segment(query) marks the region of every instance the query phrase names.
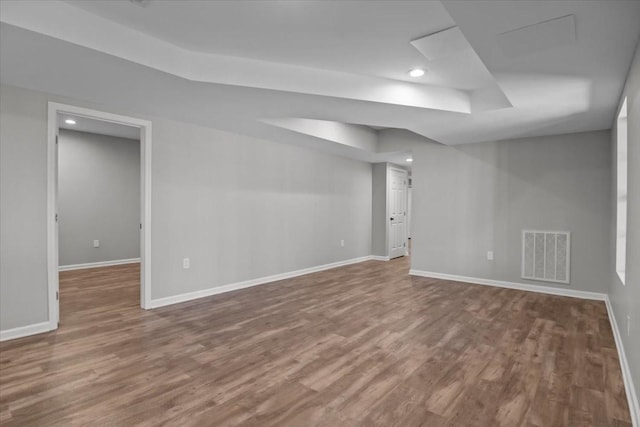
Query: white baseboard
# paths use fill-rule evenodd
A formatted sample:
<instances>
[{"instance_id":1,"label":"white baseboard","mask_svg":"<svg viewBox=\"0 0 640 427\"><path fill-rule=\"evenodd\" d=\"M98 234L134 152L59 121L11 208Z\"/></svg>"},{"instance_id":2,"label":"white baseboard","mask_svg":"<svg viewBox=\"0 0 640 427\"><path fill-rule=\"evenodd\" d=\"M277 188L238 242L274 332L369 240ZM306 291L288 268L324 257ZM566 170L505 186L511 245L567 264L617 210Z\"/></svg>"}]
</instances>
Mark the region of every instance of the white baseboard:
<instances>
[{"instance_id":1,"label":"white baseboard","mask_svg":"<svg viewBox=\"0 0 640 427\"><path fill-rule=\"evenodd\" d=\"M232 291L269 283L325 270L376 259L372 255L348 260L336 262L319 266L303 269L285 273L253 279L241 282L201 290L177 295L168 297L151 300L151 309L210 296Z\"/></svg>"},{"instance_id":2,"label":"white baseboard","mask_svg":"<svg viewBox=\"0 0 640 427\"><path fill-rule=\"evenodd\" d=\"M469 283L474 284L491 286L525 291L534 292L592 300L596 300L605 301L608 294L570 289L550 287L545 286L495 280L439 273L410 269L409 274L411 275L432 278Z\"/></svg>"},{"instance_id":3,"label":"white baseboard","mask_svg":"<svg viewBox=\"0 0 640 427\"><path fill-rule=\"evenodd\" d=\"M59 266L58 271L66 271L92 268L110 266L122 265L126 264L139 263L141 259L139 258L134 258L130 259L124 259L107 261L88 263Z\"/></svg>"},{"instance_id":4,"label":"white baseboard","mask_svg":"<svg viewBox=\"0 0 640 427\"><path fill-rule=\"evenodd\" d=\"M370 258L371 260L384 261L388 261L391 259L387 256L383 256L371 255Z\"/></svg>"},{"instance_id":5,"label":"white baseboard","mask_svg":"<svg viewBox=\"0 0 640 427\"><path fill-rule=\"evenodd\" d=\"M628 400L628 404L630 411L632 426L636 427L640 426L640 408L632 378L630 367L627 360L621 336L610 300L607 295L605 302L613 333L620 362L625 388L626 395Z\"/></svg>"},{"instance_id":6,"label":"white baseboard","mask_svg":"<svg viewBox=\"0 0 640 427\"><path fill-rule=\"evenodd\" d=\"M5 330L0 331L0 342L24 337L44 333L56 329L55 327L52 327L49 321L39 323L11 329Z\"/></svg>"}]
</instances>

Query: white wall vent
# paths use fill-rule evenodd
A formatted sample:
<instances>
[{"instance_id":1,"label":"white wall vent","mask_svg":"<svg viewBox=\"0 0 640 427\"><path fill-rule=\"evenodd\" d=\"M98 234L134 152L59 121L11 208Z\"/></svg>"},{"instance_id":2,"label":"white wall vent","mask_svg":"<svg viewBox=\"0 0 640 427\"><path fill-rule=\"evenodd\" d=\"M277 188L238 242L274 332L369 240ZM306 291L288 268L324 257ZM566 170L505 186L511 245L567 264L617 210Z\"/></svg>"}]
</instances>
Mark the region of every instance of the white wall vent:
<instances>
[{"instance_id":1,"label":"white wall vent","mask_svg":"<svg viewBox=\"0 0 640 427\"><path fill-rule=\"evenodd\" d=\"M560 231L545 231L523 230L522 239L522 278L527 279L569 284L570 280L570 232Z\"/></svg>"}]
</instances>

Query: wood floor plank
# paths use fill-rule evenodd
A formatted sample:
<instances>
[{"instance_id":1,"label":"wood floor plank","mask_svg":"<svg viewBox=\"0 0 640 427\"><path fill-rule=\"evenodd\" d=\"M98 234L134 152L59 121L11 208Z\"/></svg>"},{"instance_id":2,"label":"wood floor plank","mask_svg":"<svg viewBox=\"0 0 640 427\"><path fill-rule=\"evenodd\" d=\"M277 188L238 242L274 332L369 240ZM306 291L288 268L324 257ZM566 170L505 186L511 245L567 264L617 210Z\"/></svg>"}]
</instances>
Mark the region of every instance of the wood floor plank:
<instances>
[{"instance_id":1,"label":"wood floor plank","mask_svg":"<svg viewBox=\"0 0 640 427\"><path fill-rule=\"evenodd\" d=\"M139 308L139 265L125 265L60 273L61 325L56 332L0 343L0 424L4 426L132 425L149 426L405 426L631 426L615 343L604 303L410 276L408 257L385 262L371 261L148 311Z\"/></svg>"}]
</instances>

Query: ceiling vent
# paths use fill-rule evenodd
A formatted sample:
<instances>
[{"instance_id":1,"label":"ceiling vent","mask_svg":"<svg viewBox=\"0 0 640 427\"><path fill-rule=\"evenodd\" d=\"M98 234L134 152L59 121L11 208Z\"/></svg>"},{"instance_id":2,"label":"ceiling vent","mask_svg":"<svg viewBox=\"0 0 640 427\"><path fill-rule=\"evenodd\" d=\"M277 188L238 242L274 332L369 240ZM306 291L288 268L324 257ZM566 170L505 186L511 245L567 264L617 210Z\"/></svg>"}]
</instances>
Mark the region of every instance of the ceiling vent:
<instances>
[{"instance_id":1,"label":"ceiling vent","mask_svg":"<svg viewBox=\"0 0 640 427\"><path fill-rule=\"evenodd\" d=\"M411 44L430 61L445 58L454 55L459 55L464 52L472 50L472 48L463 34L458 27L453 27L410 41Z\"/></svg>"},{"instance_id":2,"label":"ceiling vent","mask_svg":"<svg viewBox=\"0 0 640 427\"><path fill-rule=\"evenodd\" d=\"M150 0L128 0L132 3L141 7L145 7L152 1Z\"/></svg>"}]
</instances>

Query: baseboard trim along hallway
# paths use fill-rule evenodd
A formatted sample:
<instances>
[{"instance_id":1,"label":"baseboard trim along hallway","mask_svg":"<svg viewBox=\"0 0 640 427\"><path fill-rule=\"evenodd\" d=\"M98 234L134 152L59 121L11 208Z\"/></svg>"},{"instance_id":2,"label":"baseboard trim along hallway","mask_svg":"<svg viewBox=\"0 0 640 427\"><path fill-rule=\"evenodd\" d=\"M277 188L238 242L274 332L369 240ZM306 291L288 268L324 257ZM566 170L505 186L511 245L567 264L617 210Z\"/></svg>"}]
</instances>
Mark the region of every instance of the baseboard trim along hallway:
<instances>
[{"instance_id":1,"label":"baseboard trim along hallway","mask_svg":"<svg viewBox=\"0 0 640 427\"><path fill-rule=\"evenodd\" d=\"M571 297L583 299L605 301L607 297L606 293L601 293L551 287L545 286L511 282L480 278L471 277L440 273L411 269L408 274L415 276L446 280L497 287L549 294L554 295Z\"/></svg>"},{"instance_id":2,"label":"baseboard trim along hallway","mask_svg":"<svg viewBox=\"0 0 640 427\"><path fill-rule=\"evenodd\" d=\"M391 259L387 256L385 256L371 255L370 258L371 260L384 261L388 261Z\"/></svg>"},{"instance_id":3,"label":"baseboard trim along hallway","mask_svg":"<svg viewBox=\"0 0 640 427\"><path fill-rule=\"evenodd\" d=\"M627 360L619 328L609 299L607 294L605 301L608 317L609 317L620 362L623 380L631 417L632 426L636 427L640 427L640 405L636 393L631 373L631 370Z\"/></svg>"},{"instance_id":4,"label":"baseboard trim along hallway","mask_svg":"<svg viewBox=\"0 0 640 427\"><path fill-rule=\"evenodd\" d=\"M49 321L39 323L5 330L0 330L0 342L5 341L16 339L48 332L54 329L51 325Z\"/></svg>"},{"instance_id":5,"label":"baseboard trim along hallway","mask_svg":"<svg viewBox=\"0 0 640 427\"><path fill-rule=\"evenodd\" d=\"M98 262L78 264L73 264L69 265L59 266L58 271L67 271L83 269L110 266L122 265L136 263L138 263L142 260L139 258L134 258L130 259L124 259Z\"/></svg>"},{"instance_id":6,"label":"baseboard trim along hallway","mask_svg":"<svg viewBox=\"0 0 640 427\"><path fill-rule=\"evenodd\" d=\"M348 265L376 259L376 257L370 255L351 259L293 271L249 280L210 288L182 294L151 300L151 309L156 308L197 299L228 292L260 285L295 277Z\"/></svg>"}]
</instances>

